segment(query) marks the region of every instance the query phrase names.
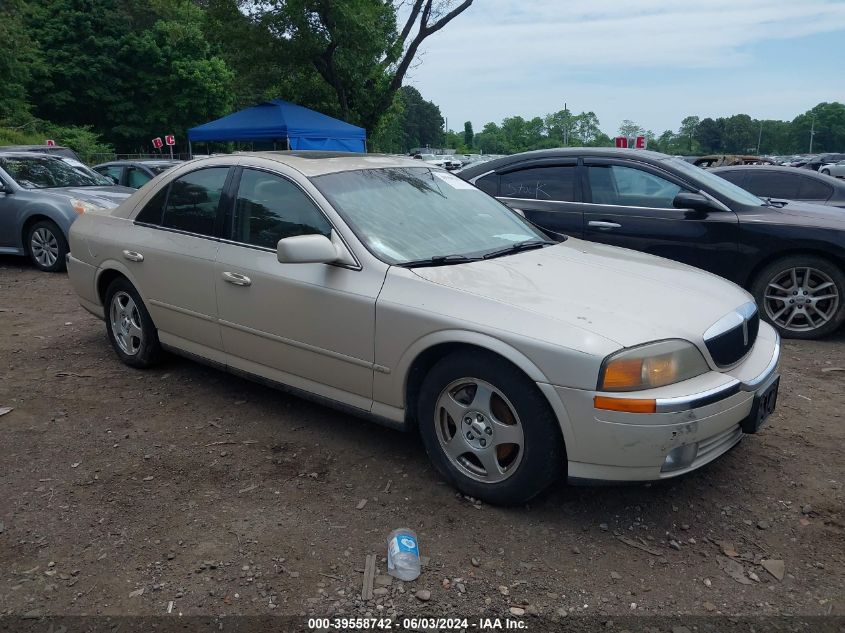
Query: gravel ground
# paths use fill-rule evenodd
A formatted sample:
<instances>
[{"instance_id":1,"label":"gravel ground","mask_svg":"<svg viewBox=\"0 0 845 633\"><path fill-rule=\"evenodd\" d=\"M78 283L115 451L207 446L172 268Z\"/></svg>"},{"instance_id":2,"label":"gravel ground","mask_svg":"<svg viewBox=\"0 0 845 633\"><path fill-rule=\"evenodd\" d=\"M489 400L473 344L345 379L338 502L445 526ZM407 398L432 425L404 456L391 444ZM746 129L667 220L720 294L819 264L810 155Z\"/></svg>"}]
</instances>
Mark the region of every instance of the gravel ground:
<instances>
[{"instance_id":1,"label":"gravel ground","mask_svg":"<svg viewBox=\"0 0 845 633\"><path fill-rule=\"evenodd\" d=\"M584 614L615 617L633 614L845 615L844 475L845 331L823 342L785 342L779 407L762 431L710 466L683 479L647 486L572 488L563 484L526 507L497 509L457 495L432 469L416 436L389 430L185 360L171 357L155 370L137 371L120 364L107 343L104 325L79 308L65 275L36 273L21 259L0 257L0 405L14 409L0 418L0 615L166 614L205 615L518 615L545 623ZM419 580L403 583L385 577L385 539L398 526L416 530L425 564ZM378 555L375 599L360 600L366 554Z\"/></svg>"}]
</instances>

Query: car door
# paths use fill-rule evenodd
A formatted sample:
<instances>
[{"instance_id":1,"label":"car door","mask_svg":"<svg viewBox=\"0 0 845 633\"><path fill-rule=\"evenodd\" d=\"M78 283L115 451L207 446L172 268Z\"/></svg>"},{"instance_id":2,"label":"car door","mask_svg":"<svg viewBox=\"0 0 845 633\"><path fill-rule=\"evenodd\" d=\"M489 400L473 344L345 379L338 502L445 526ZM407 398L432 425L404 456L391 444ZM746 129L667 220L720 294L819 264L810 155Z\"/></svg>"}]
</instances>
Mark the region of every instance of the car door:
<instances>
[{"instance_id":1,"label":"car door","mask_svg":"<svg viewBox=\"0 0 845 633\"><path fill-rule=\"evenodd\" d=\"M0 168L0 249L17 250L19 243L21 229L18 225L15 201L15 194L11 193L12 189L11 184L11 179Z\"/></svg>"},{"instance_id":2,"label":"car door","mask_svg":"<svg viewBox=\"0 0 845 633\"><path fill-rule=\"evenodd\" d=\"M222 212L227 180L232 173L229 165L203 167L182 175L156 192L136 217L130 241L119 245L121 259L133 277L156 325L162 342L211 359L222 358L222 344L218 322L214 269L223 223Z\"/></svg>"},{"instance_id":3,"label":"car door","mask_svg":"<svg viewBox=\"0 0 845 633\"><path fill-rule=\"evenodd\" d=\"M512 208L520 209L531 222L545 229L575 237L581 237L583 230L580 181L577 175L577 158L531 161L507 166L478 179L474 184L484 191L493 195Z\"/></svg>"},{"instance_id":4,"label":"car door","mask_svg":"<svg viewBox=\"0 0 845 633\"><path fill-rule=\"evenodd\" d=\"M584 237L589 240L636 250L686 263L729 278L734 277L738 242L738 217L729 210L708 212L674 208L673 200L680 191L695 192L690 186L672 174L644 163L621 159L584 158L583 177L585 190Z\"/></svg>"},{"instance_id":5,"label":"car door","mask_svg":"<svg viewBox=\"0 0 845 633\"><path fill-rule=\"evenodd\" d=\"M223 342L230 366L367 410L372 403L375 321L375 303L384 279L383 273L340 264L281 264L277 258L277 242L283 238L308 234L332 236L333 226L314 200L300 185L293 174L243 167L233 191L234 203L227 222L230 239L222 243L217 258L215 277Z\"/></svg>"}]
</instances>

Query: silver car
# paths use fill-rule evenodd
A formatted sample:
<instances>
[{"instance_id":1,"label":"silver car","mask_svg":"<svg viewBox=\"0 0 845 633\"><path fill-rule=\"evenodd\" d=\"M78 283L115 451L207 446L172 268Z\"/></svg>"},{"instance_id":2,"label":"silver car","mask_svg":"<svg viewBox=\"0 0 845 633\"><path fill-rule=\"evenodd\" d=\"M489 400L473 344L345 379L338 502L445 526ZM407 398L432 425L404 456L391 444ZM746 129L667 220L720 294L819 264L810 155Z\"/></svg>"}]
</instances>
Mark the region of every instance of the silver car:
<instances>
[{"instance_id":1,"label":"silver car","mask_svg":"<svg viewBox=\"0 0 845 633\"><path fill-rule=\"evenodd\" d=\"M555 242L515 212L450 173L417 160L373 155L265 153L214 157L183 164L154 181L112 212L83 215L70 230L69 277L83 307L104 320L115 353L130 367L150 367L165 349L321 401L396 428L418 430L435 467L464 493L495 503L521 503L566 475L570 481L644 481L675 477L707 464L756 431L775 407L778 385L779 338L760 318L750 294L728 281L678 263L632 251L573 239Z\"/></svg>"},{"instance_id":2,"label":"silver car","mask_svg":"<svg viewBox=\"0 0 845 633\"><path fill-rule=\"evenodd\" d=\"M0 254L29 255L36 268L50 272L64 270L68 251L67 235L73 221L85 212L114 208L133 193L132 189L116 186L108 179L87 168L84 164L72 158L26 152L0 152Z\"/></svg>"}]
</instances>

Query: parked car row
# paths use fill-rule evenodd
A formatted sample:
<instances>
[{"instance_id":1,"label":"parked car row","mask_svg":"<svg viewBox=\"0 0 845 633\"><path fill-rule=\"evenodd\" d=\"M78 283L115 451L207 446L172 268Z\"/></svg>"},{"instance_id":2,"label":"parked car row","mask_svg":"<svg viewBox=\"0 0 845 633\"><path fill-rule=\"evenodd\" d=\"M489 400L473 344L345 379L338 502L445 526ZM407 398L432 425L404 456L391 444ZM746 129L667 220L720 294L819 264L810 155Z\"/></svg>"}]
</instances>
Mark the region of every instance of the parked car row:
<instances>
[{"instance_id":1,"label":"parked car row","mask_svg":"<svg viewBox=\"0 0 845 633\"><path fill-rule=\"evenodd\" d=\"M523 503L565 475L572 482L663 480L690 472L718 458L760 428L777 405L779 338L745 290L703 270L643 253L562 235L568 233L611 244L644 231L641 249L680 259L687 250L700 265L714 259L723 277L748 264L744 250L729 246L743 235L762 266L765 304L801 301L801 315L789 319L798 333L808 330L821 313L840 318L824 295L823 275L837 275L826 261L789 258L774 267L761 254L777 251L778 223L765 221L767 213L783 213L724 180L657 155L591 151L534 153L488 163L472 180L507 203L525 208L524 217L450 172L420 160L350 154L262 153L194 160L167 171L112 210L81 214L70 228L69 278L82 306L102 320L116 355L130 367L149 367L167 350L318 400L396 428L418 430L434 466L464 493L494 503ZM760 218L757 228L739 219L746 214Z\"/></svg>"},{"instance_id":2,"label":"parked car row","mask_svg":"<svg viewBox=\"0 0 845 633\"><path fill-rule=\"evenodd\" d=\"M792 201L762 199L712 173L693 166L685 160L651 152L597 148L574 148L529 152L500 159L460 171L457 175L524 214L532 223L548 231L636 250L685 263L729 279L752 293L764 316L784 336L796 338L818 338L836 331L845 320L845 212L835 208ZM728 169L768 170L776 167L736 167Z\"/></svg>"}]
</instances>

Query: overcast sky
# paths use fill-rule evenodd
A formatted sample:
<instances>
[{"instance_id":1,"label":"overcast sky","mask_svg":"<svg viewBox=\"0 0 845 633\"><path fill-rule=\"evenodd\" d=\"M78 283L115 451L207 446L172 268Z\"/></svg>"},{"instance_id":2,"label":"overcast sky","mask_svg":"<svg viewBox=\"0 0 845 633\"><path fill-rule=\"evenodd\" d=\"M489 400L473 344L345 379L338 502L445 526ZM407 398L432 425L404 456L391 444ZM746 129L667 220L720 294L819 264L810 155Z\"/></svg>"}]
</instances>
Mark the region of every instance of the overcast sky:
<instances>
[{"instance_id":1,"label":"overcast sky","mask_svg":"<svg viewBox=\"0 0 845 633\"><path fill-rule=\"evenodd\" d=\"M684 115L719 116L745 112L755 118L791 119L821 101L845 101L845 0L707 0L701 3L684 0L477 0L469 9L427 41L419 64L405 80L440 107L451 129L461 129L469 119L477 132L488 122L519 114L527 119L562 109L565 101L572 112L595 111L605 132L614 135L622 119L631 119L658 134L666 129L676 130Z\"/></svg>"}]
</instances>

